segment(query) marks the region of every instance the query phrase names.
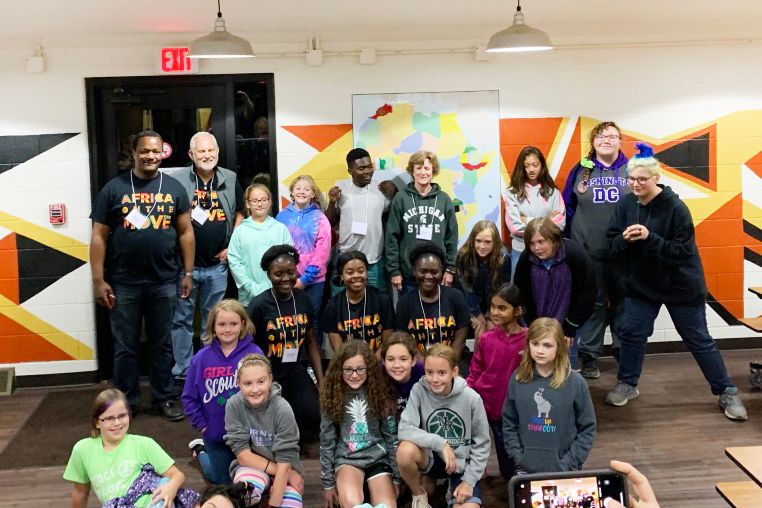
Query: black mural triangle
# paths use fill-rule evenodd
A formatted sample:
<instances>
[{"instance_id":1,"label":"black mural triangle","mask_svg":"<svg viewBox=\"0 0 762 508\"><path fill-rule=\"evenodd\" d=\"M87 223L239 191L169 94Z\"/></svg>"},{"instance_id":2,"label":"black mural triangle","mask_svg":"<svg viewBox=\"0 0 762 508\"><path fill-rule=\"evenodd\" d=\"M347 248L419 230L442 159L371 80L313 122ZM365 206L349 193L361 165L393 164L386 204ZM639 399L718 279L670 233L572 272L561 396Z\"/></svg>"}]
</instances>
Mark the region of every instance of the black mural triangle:
<instances>
[{"instance_id":1,"label":"black mural triangle","mask_svg":"<svg viewBox=\"0 0 762 508\"><path fill-rule=\"evenodd\" d=\"M86 262L76 258L26 237L22 236L17 233L16 238L19 278L19 303L23 303L63 277L83 265Z\"/></svg>"},{"instance_id":2,"label":"black mural triangle","mask_svg":"<svg viewBox=\"0 0 762 508\"><path fill-rule=\"evenodd\" d=\"M659 161L679 171L687 174L705 182L710 183L709 153L710 149L709 136L709 132L693 138L685 140L662 151L655 154Z\"/></svg>"},{"instance_id":3,"label":"black mural triangle","mask_svg":"<svg viewBox=\"0 0 762 508\"><path fill-rule=\"evenodd\" d=\"M0 173L1 173L29 160L34 157L77 135L77 133L64 133L60 134L27 135L19 136L0 136Z\"/></svg>"}]
</instances>

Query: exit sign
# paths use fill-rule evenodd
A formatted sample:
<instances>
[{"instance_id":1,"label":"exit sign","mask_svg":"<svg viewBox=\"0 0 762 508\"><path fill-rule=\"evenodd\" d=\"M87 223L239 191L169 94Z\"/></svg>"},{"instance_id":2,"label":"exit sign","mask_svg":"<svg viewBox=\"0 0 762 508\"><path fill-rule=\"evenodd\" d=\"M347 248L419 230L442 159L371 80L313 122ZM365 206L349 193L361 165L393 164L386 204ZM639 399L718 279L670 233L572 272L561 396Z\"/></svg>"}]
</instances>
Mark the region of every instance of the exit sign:
<instances>
[{"instance_id":1,"label":"exit sign","mask_svg":"<svg viewBox=\"0 0 762 508\"><path fill-rule=\"evenodd\" d=\"M169 74L173 75L180 74L188 74L197 73L197 64L193 59L189 58L189 47L165 47L160 49L159 58L159 72L162 74Z\"/></svg>"}]
</instances>

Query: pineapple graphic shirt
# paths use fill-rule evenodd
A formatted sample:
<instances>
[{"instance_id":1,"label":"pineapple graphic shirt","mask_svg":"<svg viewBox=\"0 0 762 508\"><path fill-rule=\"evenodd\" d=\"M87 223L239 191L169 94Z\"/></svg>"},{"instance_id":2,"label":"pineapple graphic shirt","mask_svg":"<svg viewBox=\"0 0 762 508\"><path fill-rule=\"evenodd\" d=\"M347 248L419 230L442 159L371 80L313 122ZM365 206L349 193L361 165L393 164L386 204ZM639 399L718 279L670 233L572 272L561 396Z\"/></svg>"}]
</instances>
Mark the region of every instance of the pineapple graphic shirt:
<instances>
[{"instance_id":1,"label":"pineapple graphic shirt","mask_svg":"<svg viewBox=\"0 0 762 508\"><path fill-rule=\"evenodd\" d=\"M323 414L321 418L320 445L321 477L324 490L335 488L335 471L341 465L349 465L362 469L378 463L387 464L391 469L396 483L399 477L396 464L397 428L395 414L375 418L370 411L365 386L357 390L348 390L343 421L339 425Z\"/></svg>"}]
</instances>

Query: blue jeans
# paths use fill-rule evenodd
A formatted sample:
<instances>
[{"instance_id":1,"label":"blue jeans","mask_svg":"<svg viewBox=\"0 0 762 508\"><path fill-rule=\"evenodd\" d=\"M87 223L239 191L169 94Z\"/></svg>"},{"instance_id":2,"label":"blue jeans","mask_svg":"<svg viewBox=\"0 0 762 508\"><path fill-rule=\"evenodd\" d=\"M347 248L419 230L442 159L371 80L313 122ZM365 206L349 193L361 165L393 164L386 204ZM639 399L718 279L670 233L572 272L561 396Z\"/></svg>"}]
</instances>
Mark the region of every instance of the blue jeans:
<instances>
[{"instance_id":1,"label":"blue jeans","mask_svg":"<svg viewBox=\"0 0 762 508\"><path fill-rule=\"evenodd\" d=\"M193 325L195 308L197 297L200 305L202 337L204 335L209 314L213 306L223 298L227 285L228 266L224 263L220 263L211 267L194 267L193 271L192 290L189 298L185 299L179 297L181 287L178 281L177 300L171 330L171 338L174 358L173 377L185 377L191 359L193 355Z\"/></svg>"},{"instance_id":2,"label":"blue jeans","mask_svg":"<svg viewBox=\"0 0 762 508\"><path fill-rule=\"evenodd\" d=\"M172 318L177 300L176 281L167 283L131 285L114 283L112 287L115 297L114 307L110 312L110 323L114 341L114 359L113 380L114 386L124 392L132 409L137 409L140 397L139 382L140 361L139 356L141 329L145 320L145 333L147 337L151 390L154 403L159 403L172 399L174 382L171 373L173 360L170 333Z\"/></svg>"},{"instance_id":3,"label":"blue jeans","mask_svg":"<svg viewBox=\"0 0 762 508\"><path fill-rule=\"evenodd\" d=\"M511 276L511 282L513 282L515 273L516 273L516 267L518 263L520 257L523 251L517 251L516 249L512 249L511 254L511 269L512 267Z\"/></svg>"},{"instance_id":4,"label":"blue jeans","mask_svg":"<svg viewBox=\"0 0 762 508\"><path fill-rule=\"evenodd\" d=\"M718 395L723 394L726 388L735 386L729 378L724 362L715 341L708 332L705 313L705 302L686 305L666 304L667 309L681 338L693 356L706 379L709 383L713 394ZM652 335L654 322L662 304L634 298L625 298L624 309L618 324L620 344L618 380L635 387L641 375L648 337Z\"/></svg>"},{"instance_id":5,"label":"blue jeans","mask_svg":"<svg viewBox=\"0 0 762 508\"><path fill-rule=\"evenodd\" d=\"M214 484L219 484L228 485L232 483L229 469L232 462L236 457L228 446L223 442L212 441L204 438L204 445L206 452L199 454L198 458L203 473L207 480Z\"/></svg>"}]
</instances>

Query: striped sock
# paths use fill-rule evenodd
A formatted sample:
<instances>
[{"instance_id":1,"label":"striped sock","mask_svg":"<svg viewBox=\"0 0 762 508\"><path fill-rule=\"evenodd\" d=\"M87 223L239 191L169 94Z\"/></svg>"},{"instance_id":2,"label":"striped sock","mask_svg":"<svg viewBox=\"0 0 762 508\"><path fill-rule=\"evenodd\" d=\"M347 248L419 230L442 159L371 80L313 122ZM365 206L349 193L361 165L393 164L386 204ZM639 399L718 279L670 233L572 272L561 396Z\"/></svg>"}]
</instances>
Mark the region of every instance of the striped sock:
<instances>
[{"instance_id":1,"label":"striped sock","mask_svg":"<svg viewBox=\"0 0 762 508\"><path fill-rule=\"evenodd\" d=\"M302 508L303 504L301 494L292 487L291 486L287 486L284 492L281 505L282 508Z\"/></svg>"},{"instance_id":2,"label":"striped sock","mask_svg":"<svg viewBox=\"0 0 762 508\"><path fill-rule=\"evenodd\" d=\"M266 490L270 483L270 478L268 474L255 468L241 466L236 469L234 478L234 482L245 482L251 486L252 490L247 500L247 505L250 506L256 505L261 499L263 492Z\"/></svg>"}]
</instances>

